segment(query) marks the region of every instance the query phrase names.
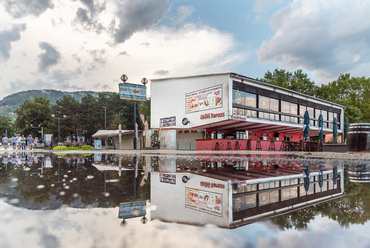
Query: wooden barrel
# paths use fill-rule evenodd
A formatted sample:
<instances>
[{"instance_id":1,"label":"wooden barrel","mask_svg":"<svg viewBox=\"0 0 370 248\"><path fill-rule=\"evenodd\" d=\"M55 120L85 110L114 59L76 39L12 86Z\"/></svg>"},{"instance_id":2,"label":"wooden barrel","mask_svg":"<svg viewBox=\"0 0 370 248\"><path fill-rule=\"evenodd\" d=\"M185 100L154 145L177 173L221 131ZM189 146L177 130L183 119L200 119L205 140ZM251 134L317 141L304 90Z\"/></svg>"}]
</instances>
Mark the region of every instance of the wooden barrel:
<instances>
[{"instance_id":1,"label":"wooden barrel","mask_svg":"<svg viewBox=\"0 0 370 248\"><path fill-rule=\"evenodd\" d=\"M370 123L353 123L355 124L350 124L349 127L347 138L347 145L348 151L370 151Z\"/></svg>"}]
</instances>

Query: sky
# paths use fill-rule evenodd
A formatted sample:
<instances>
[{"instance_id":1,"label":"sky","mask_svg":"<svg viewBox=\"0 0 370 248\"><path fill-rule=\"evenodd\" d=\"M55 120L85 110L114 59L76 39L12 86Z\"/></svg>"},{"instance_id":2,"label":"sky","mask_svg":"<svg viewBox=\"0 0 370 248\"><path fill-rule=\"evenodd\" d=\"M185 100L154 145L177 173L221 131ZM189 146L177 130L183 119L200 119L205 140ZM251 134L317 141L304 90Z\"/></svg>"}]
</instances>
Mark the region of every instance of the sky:
<instances>
[{"instance_id":1,"label":"sky","mask_svg":"<svg viewBox=\"0 0 370 248\"><path fill-rule=\"evenodd\" d=\"M85 90L118 92L121 74L127 74L129 83L140 83L142 77L152 79L215 73L232 72L254 78L262 78L266 72L281 69L292 71L302 69L317 85L326 84L337 79L340 74L349 73L354 77L370 77L370 23L367 16L370 11L370 1L366 0L256 0L252 1L168 0L0 0L0 99L15 92L36 89L54 89L66 91L76 91Z\"/></svg>"}]
</instances>

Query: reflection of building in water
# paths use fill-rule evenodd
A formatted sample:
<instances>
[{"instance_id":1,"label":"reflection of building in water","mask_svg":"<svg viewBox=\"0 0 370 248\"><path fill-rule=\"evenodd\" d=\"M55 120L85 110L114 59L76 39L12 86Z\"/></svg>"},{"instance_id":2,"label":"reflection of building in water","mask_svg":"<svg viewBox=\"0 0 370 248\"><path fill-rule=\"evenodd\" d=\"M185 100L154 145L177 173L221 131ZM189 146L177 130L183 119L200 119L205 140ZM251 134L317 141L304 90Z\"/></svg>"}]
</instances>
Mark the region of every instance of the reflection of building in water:
<instances>
[{"instance_id":1,"label":"reflection of building in water","mask_svg":"<svg viewBox=\"0 0 370 248\"><path fill-rule=\"evenodd\" d=\"M309 167L301 162L299 166L282 165L278 168L260 166L256 169L251 170L246 166L242 169L230 166L220 167L217 162L209 167L194 171L175 170L170 166L165 170L161 167L160 171L151 173L151 204L156 206L156 210L151 212L151 218L169 222L173 222L197 225L202 225L210 223L225 228L235 228L261 219L275 216L339 197L344 195L343 169L321 165ZM166 164L173 164L166 160Z\"/></svg>"},{"instance_id":2,"label":"reflection of building in water","mask_svg":"<svg viewBox=\"0 0 370 248\"><path fill-rule=\"evenodd\" d=\"M348 172L349 180L352 182L361 182L365 183L366 182L370 182L370 164L364 162L360 164L355 164L353 163L348 165Z\"/></svg>"}]
</instances>

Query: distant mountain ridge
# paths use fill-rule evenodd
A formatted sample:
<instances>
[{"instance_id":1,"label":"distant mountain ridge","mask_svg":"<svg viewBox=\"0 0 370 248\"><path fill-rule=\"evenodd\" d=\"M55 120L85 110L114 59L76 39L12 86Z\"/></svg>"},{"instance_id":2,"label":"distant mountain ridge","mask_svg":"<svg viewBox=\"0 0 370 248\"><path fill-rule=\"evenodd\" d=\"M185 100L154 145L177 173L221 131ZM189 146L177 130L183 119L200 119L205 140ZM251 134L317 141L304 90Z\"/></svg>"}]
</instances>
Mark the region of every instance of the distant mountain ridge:
<instances>
[{"instance_id":1,"label":"distant mountain ridge","mask_svg":"<svg viewBox=\"0 0 370 248\"><path fill-rule=\"evenodd\" d=\"M14 119L14 111L22 104L27 100L33 100L35 96L42 97L46 98L51 100L51 104L55 104L57 100L61 99L65 96L73 96L76 100L80 101L85 96L89 94L97 97L99 92L89 91L80 91L70 92L48 89L42 90L31 90L14 93L10 95L3 98L0 102L0 115L10 116Z\"/></svg>"}]
</instances>

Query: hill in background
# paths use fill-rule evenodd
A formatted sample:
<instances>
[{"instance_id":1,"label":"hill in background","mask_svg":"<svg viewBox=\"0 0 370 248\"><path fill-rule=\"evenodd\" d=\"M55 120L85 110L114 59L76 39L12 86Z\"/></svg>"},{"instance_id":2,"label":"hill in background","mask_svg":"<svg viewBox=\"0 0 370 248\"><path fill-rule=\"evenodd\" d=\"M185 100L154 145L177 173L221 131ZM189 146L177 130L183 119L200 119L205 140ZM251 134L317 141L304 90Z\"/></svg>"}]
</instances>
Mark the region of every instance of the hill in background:
<instances>
[{"instance_id":1,"label":"hill in background","mask_svg":"<svg viewBox=\"0 0 370 248\"><path fill-rule=\"evenodd\" d=\"M42 97L46 98L51 100L51 104L55 104L57 100L61 99L65 96L69 95L74 97L76 100L81 101L82 98L88 94L92 95L96 97L98 96L98 92L89 91L85 91L67 92L56 90L29 90L15 93L5 97L0 102L0 115L10 116L13 119L15 119L14 111L22 104L27 100L33 100L35 96Z\"/></svg>"}]
</instances>

